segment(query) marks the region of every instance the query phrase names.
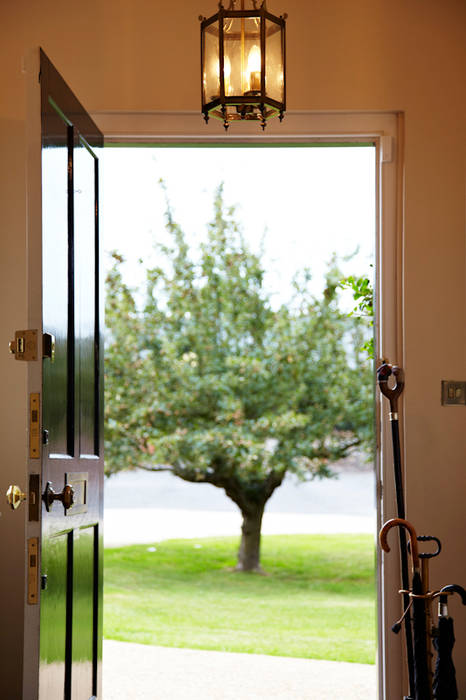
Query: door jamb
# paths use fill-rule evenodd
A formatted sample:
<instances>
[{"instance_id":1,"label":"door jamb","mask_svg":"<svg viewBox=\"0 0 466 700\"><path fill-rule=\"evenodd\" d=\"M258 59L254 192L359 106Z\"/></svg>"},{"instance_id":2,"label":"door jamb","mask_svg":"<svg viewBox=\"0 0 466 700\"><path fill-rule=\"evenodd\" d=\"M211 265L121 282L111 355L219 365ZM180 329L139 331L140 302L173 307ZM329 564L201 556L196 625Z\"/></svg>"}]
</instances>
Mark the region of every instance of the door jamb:
<instances>
[{"instance_id":1,"label":"door jamb","mask_svg":"<svg viewBox=\"0 0 466 700\"><path fill-rule=\"evenodd\" d=\"M37 48L30 51L25 58L24 71L26 75L26 142L27 148L26 171L27 298L27 318L28 328L38 330L39 348L42 341L42 210L41 155L42 139L41 128L41 88L39 80L40 68L40 50ZM27 605L25 596L23 670L23 700L37 700L38 694L39 660L40 598L39 589L39 602L35 605ZM27 363L27 402L30 393L35 392L40 396L40 425L42 425L42 361ZM40 455L38 459L31 459L28 450L27 471L26 479L32 474L39 474L40 480L42 460ZM32 537L38 537L40 543L41 521L31 522L26 518L26 540ZM27 576L27 564L24 575Z\"/></svg>"},{"instance_id":2,"label":"door jamb","mask_svg":"<svg viewBox=\"0 0 466 700\"><path fill-rule=\"evenodd\" d=\"M222 145L259 144L342 143L372 141L376 147L376 305L375 326L377 358L388 358L392 363L404 366L403 277L404 221L404 115L400 112L312 112L302 111L288 112L282 125L275 121L269 122L265 134L260 133L255 122L246 122L225 133L221 124L212 120L208 125L203 124L201 115L196 112L129 112L99 111L90 114L104 134L106 145L173 144L217 144ZM405 681L400 638L391 634L391 624L399 615L399 598L397 594L399 575L392 565L385 571L379 550L377 556L378 628L378 679L379 697L388 700L400 698ZM383 521L395 515L392 505L395 501L391 464L391 443L388 416L377 392L375 401L377 444L376 469L377 495L377 530ZM400 410L400 427L403 434L404 422L402 400Z\"/></svg>"}]
</instances>

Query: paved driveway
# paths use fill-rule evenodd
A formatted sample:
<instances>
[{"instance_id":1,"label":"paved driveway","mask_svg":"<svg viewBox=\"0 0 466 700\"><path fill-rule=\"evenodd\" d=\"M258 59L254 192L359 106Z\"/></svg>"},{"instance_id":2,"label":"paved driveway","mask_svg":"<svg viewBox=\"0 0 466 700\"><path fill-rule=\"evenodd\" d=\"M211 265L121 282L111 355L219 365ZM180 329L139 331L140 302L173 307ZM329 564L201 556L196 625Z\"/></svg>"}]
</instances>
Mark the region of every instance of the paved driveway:
<instances>
[{"instance_id":1,"label":"paved driveway","mask_svg":"<svg viewBox=\"0 0 466 700\"><path fill-rule=\"evenodd\" d=\"M107 547L135 543L149 543L171 538L239 535L241 520L238 509L222 490L207 484L191 484L169 474L136 471L121 473L105 481L105 543ZM374 477L372 471L340 469L337 478L303 483L289 478L277 489L267 505L263 526L263 534L331 533L348 532L375 532Z\"/></svg>"}]
</instances>

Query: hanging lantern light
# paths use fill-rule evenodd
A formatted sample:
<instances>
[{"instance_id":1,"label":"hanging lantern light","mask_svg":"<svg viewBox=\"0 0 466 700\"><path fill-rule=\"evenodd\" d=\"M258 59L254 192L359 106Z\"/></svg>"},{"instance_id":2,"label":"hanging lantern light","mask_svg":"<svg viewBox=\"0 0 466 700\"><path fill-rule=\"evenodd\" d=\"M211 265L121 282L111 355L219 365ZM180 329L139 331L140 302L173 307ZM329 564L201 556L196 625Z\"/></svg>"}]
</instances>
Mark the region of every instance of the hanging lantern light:
<instances>
[{"instance_id":1,"label":"hanging lantern light","mask_svg":"<svg viewBox=\"0 0 466 700\"><path fill-rule=\"evenodd\" d=\"M202 110L206 122L212 117L222 120L226 130L233 120L259 120L263 129L270 118L277 116L282 120L285 112L285 22L287 15L277 17L267 11L265 0L258 8L256 0L252 0L253 9L245 9L245 0L241 0L241 9L235 9L236 0L230 0L230 4L226 10L220 1L217 13L209 18L201 17L201 56Z\"/></svg>"}]
</instances>

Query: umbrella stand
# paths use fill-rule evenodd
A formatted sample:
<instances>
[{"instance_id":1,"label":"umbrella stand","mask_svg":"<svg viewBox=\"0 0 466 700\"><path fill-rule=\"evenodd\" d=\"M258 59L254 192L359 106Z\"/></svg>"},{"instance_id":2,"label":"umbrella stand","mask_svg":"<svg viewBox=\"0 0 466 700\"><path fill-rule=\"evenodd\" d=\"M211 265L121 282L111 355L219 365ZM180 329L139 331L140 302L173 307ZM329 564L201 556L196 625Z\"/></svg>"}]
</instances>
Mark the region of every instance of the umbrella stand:
<instances>
[{"instance_id":1,"label":"umbrella stand","mask_svg":"<svg viewBox=\"0 0 466 700\"><path fill-rule=\"evenodd\" d=\"M401 368L384 363L377 369L377 377L380 391L390 401L390 411L389 416L392 434L394 475L398 518L405 519L405 510L401 458L398 412L398 398L402 393L404 386L403 372ZM403 608L405 612L405 632L409 687L409 696L404 700L414 700L414 670L413 643L409 594L405 593L403 597ZM401 577L402 589L409 590L409 577L407 543L405 530L401 527L399 531ZM396 380L395 388L388 387L388 379L393 375ZM396 624L393 629L396 633Z\"/></svg>"},{"instance_id":2,"label":"umbrella stand","mask_svg":"<svg viewBox=\"0 0 466 700\"><path fill-rule=\"evenodd\" d=\"M410 539L412 563L412 581L411 592L406 589L402 592L412 598L413 618L413 629L414 645L412 649L413 653L413 670L414 682L410 690L414 700L430 700L431 695L429 678L426 639L426 598L423 593L416 533L413 525L404 519L395 518L386 522L382 528L379 536L382 549L386 552L391 551L387 541L388 531L395 526L400 526L408 530Z\"/></svg>"},{"instance_id":3,"label":"umbrella stand","mask_svg":"<svg viewBox=\"0 0 466 700\"><path fill-rule=\"evenodd\" d=\"M453 626L453 621L448 612L448 596L456 592L461 596L463 605L466 605L466 592L464 588L457 585L454 584L443 587L438 594L439 598L438 617L438 625L435 631L434 642L434 646L438 653L433 681L433 691L435 700L457 700L459 696L456 681L456 671L453 663L452 652L455 640Z\"/></svg>"}]
</instances>

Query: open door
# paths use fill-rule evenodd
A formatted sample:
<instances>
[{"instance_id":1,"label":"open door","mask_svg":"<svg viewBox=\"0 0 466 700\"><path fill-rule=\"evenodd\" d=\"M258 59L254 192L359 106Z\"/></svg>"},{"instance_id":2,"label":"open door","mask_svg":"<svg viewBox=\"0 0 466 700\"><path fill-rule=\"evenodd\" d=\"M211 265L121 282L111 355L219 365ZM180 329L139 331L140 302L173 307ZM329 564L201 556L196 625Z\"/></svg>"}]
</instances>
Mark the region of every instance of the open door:
<instances>
[{"instance_id":1,"label":"open door","mask_svg":"<svg viewBox=\"0 0 466 700\"><path fill-rule=\"evenodd\" d=\"M103 358L101 336L99 213L99 169L98 150L103 144L103 136L48 59L41 50L40 61L42 146L42 317L43 324L42 425L39 433L42 451L40 564L38 584L40 603L39 700L88 700L101 697L102 600L103 430Z\"/></svg>"},{"instance_id":2,"label":"open door","mask_svg":"<svg viewBox=\"0 0 466 700\"><path fill-rule=\"evenodd\" d=\"M5 166L0 190L9 197L10 224L1 229L7 255L0 260L5 293L2 312L10 341L0 356L2 387L2 456L0 462L2 501L0 508L0 698L6 700L101 700L103 515L103 367L99 224L99 151L104 141L100 132L43 52L35 49L24 56L25 118L13 129L1 128L0 140ZM11 509L5 504L5 492Z\"/></svg>"}]
</instances>

